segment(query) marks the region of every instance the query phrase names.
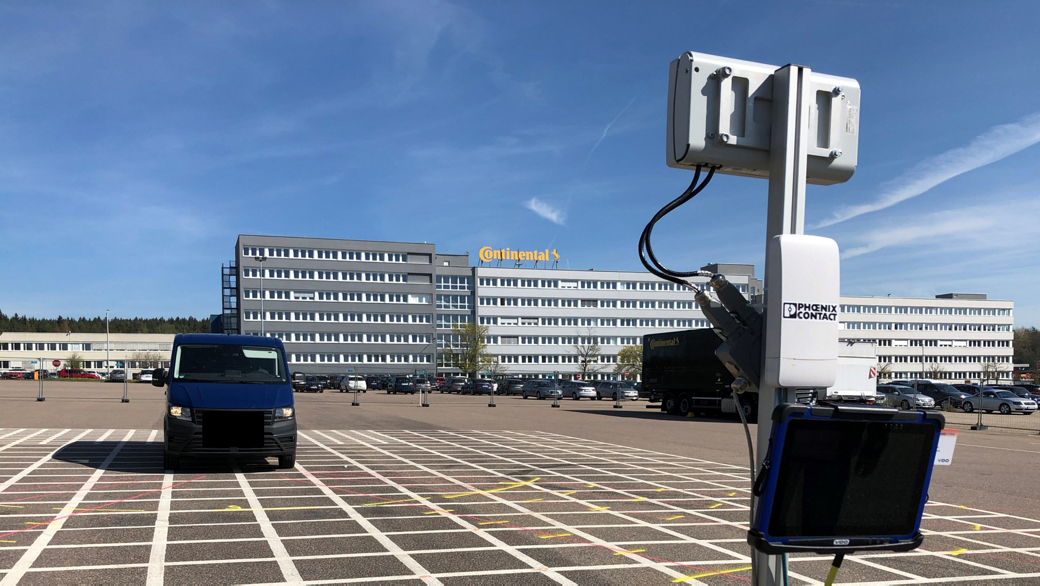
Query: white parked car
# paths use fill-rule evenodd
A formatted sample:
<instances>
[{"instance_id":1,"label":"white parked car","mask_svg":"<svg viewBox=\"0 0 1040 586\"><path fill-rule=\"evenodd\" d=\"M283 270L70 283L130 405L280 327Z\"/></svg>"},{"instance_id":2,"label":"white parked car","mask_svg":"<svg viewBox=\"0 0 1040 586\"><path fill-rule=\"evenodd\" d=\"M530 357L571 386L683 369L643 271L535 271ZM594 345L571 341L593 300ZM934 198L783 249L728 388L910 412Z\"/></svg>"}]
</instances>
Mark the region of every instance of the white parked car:
<instances>
[{"instance_id":1,"label":"white parked car","mask_svg":"<svg viewBox=\"0 0 1040 586\"><path fill-rule=\"evenodd\" d=\"M153 371L149 370L142 370L139 377L139 382L146 382L150 383L153 379Z\"/></svg>"},{"instance_id":2,"label":"white parked car","mask_svg":"<svg viewBox=\"0 0 1040 586\"><path fill-rule=\"evenodd\" d=\"M364 377L356 375L347 375L342 378L339 387L341 392L354 391L367 392L367 384Z\"/></svg>"}]
</instances>

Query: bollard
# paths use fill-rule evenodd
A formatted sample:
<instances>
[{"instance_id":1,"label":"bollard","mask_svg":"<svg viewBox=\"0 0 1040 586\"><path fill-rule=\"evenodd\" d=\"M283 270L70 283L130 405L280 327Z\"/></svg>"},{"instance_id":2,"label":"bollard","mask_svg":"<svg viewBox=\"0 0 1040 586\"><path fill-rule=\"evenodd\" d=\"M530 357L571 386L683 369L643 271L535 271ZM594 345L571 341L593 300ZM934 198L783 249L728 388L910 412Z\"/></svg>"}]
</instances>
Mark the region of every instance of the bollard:
<instances>
[{"instance_id":1,"label":"bollard","mask_svg":"<svg viewBox=\"0 0 1040 586\"><path fill-rule=\"evenodd\" d=\"M38 378L38 393L37 402L41 402L45 401L44 390L44 377L42 371L42 365L40 372L37 374ZM41 360L41 366L42 364L42 358Z\"/></svg>"},{"instance_id":2,"label":"bollard","mask_svg":"<svg viewBox=\"0 0 1040 586\"><path fill-rule=\"evenodd\" d=\"M355 387L354 391L354 395L353 399L352 406L360 406L358 392L359 392L357 388Z\"/></svg>"},{"instance_id":3,"label":"bollard","mask_svg":"<svg viewBox=\"0 0 1040 586\"><path fill-rule=\"evenodd\" d=\"M620 401L621 401L621 394L617 392L615 392L615 403L612 408L619 409L623 408L623 407Z\"/></svg>"},{"instance_id":4,"label":"bollard","mask_svg":"<svg viewBox=\"0 0 1040 586\"><path fill-rule=\"evenodd\" d=\"M551 407L555 408L559 408L560 407L559 402L559 395L558 395L554 392L553 398L553 402L551 406Z\"/></svg>"},{"instance_id":5,"label":"bollard","mask_svg":"<svg viewBox=\"0 0 1040 586\"><path fill-rule=\"evenodd\" d=\"M421 407L430 407L429 400L429 391L425 389L425 385L420 387L420 391Z\"/></svg>"},{"instance_id":6,"label":"bollard","mask_svg":"<svg viewBox=\"0 0 1040 586\"><path fill-rule=\"evenodd\" d=\"M128 382L129 374L128 372L124 379L123 392L123 396L120 403L129 403L128 392Z\"/></svg>"},{"instance_id":7,"label":"bollard","mask_svg":"<svg viewBox=\"0 0 1040 586\"><path fill-rule=\"evenodd\" d=\"M493 408L497 406L495 403L494 398L494 387L492 383L490 394L490 398L488 406Z\"/></svg>"}]
</instances>

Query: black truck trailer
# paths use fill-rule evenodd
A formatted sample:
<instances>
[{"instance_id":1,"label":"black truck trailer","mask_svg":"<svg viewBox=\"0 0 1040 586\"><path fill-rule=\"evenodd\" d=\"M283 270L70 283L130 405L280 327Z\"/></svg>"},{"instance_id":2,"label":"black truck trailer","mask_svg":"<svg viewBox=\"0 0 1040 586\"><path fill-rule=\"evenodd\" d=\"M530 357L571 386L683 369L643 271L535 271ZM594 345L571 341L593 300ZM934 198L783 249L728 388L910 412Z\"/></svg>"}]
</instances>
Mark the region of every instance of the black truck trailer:
<instances>
[{"instance_id":1,"label":"black truck trailer","mask_svg":"<svg viewBox=\"0 0 1040 586\"><path fill-rule=\"evenodd\" d=\"M682 416L702 414L712 415L728 413L736 414L737 405L732 398L730 387L733 377L714 353L722 341L712 329L704 328L647 335L643 336L643 362L641 395L647 397L650 402L661 402L661 411ZM740 406L749 422L756 421L758 412L758 393L746 393L740 396Z\"/></svg>"}]
</instances>

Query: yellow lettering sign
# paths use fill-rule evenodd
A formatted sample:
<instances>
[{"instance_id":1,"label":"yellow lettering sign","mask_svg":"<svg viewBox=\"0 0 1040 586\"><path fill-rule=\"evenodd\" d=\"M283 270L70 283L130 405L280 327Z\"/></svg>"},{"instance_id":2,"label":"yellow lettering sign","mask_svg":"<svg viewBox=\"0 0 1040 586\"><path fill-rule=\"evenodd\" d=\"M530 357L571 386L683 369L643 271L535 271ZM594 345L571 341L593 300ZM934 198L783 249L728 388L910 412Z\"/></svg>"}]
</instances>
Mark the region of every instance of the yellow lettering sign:
<instances>
[{"instance_id":1,"label":"yellow lettering sign","mask_svg":"<svg viewBox=\"0 0 1040 586\"><path fill-rule=\"evenodd\" d=\"M506 260L537 261L548 262L550 258L554 261L559 261L560 256L556 250L545 249L541 251L519 251L508 248L500 249L496 249L486 246L479 249L478 257L481 262L491 262L495 260Z\"/></svg>"}]
</instances>

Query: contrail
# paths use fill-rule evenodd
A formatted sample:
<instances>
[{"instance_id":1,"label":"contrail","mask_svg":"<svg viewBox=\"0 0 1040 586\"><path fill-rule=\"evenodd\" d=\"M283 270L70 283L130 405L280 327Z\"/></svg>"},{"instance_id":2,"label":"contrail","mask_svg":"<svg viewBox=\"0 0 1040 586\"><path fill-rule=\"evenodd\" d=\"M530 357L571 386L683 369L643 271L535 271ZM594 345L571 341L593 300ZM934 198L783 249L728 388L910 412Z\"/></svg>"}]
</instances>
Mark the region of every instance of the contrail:
<instances>
[{"instance_id":1,"label":"contrail","mask_svg":"<svg viewBox=\"0 0 1040 586\"><path fill-rule=\"evenodd\" d=\"M816 228L830 226L864 214L884 209L919 195L944 182L962 174L992 163L1018 152L1040 141L1040 112L1030 115L1014 123L996 126L973 139L969 145L953 149L931 158L921 161L899 177L884 184L885 191L873 202L844 208L834 213L832 217L817 224Z\"/></svg>"},{"instance_id":2,"label":"contrail","mask_svg":"<svg viewBox=\"0 0 1040 586\"><path fill-rule=\"evenodd\" d=\"M632 105L639 94L637 93L629 102L615 117L605 128L601 136L589 152L584 163L583 164L582 169L584 169L596 149L603 141L606 138L609 131L612 126L624 113Z\"/></svg>"}]
</instances>

